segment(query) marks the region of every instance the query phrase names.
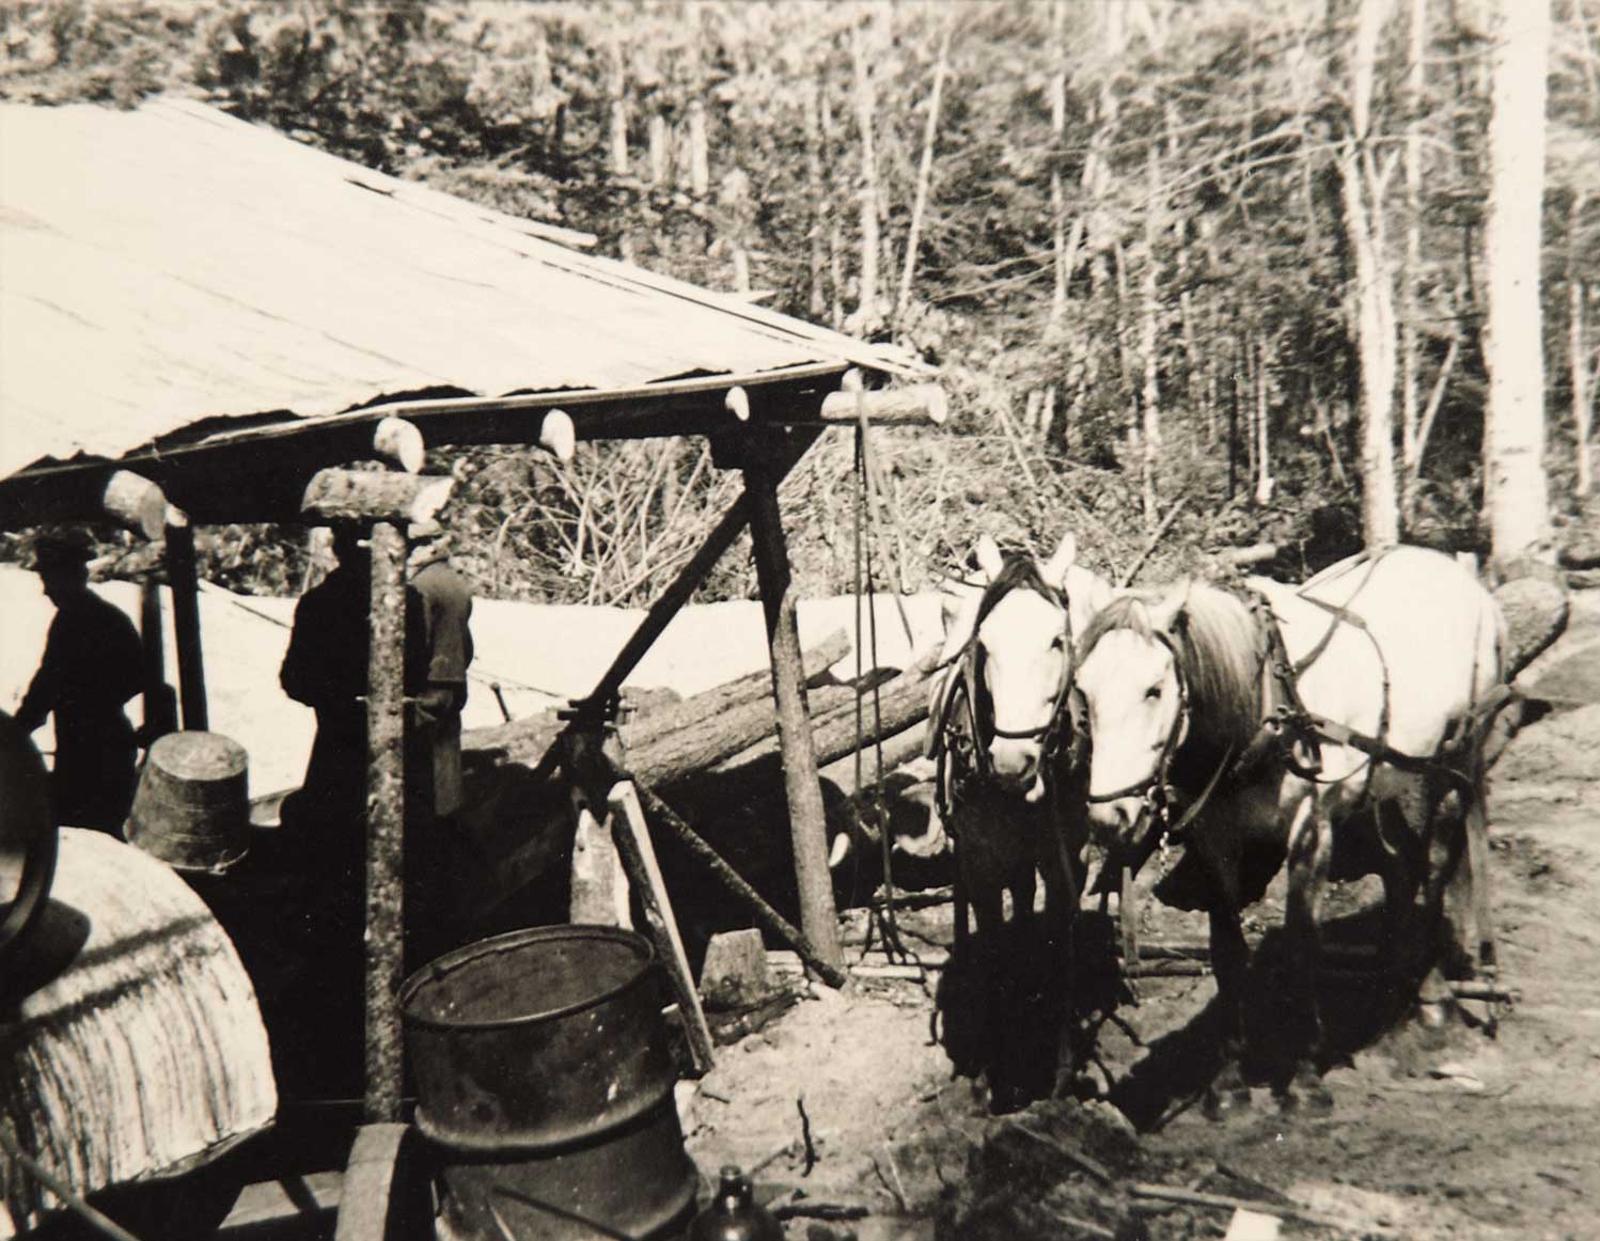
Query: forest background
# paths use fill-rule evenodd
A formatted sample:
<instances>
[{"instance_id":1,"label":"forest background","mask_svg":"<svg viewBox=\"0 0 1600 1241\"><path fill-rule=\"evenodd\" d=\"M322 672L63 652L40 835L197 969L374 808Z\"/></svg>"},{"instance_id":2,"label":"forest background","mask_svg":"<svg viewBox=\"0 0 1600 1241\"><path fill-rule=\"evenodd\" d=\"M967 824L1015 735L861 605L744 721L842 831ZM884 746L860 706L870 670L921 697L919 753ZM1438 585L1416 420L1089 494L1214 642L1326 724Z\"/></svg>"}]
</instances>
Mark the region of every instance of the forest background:
<instances>
[{"instance_id":1,"label":"forest background","mask_svg":"<svg viewBox=\"0 0 1600 1241\"><path fill-rule=\"evenodd\" d=\"M43 105L88 100L124 107L164 89L188 93L351 159L508 212L592 234L598 251L912 351L941 369L953 417L941 433L880 430L872 443L884 469L877 583L912 590L957 567L979 529L1042 548L1070 526L1095 567L1156 577L1211 565L1217 548L1271 541L1285 575L1393 536L1453 550L1489 550L1483 471L1489 383L1485 326L1497 252L1485 246L1493 154L1487 137L1503 41L1490 0L1055 0L502 3L25 0L0 8L0 95ZM434 461L463 480L452 512L458 559L488 596L639 605L689 554L738 486L696 441L584 445L567 467L536 454L471 449ZM1534 75L1547 121L1533 175L1543 187L1533 408L1543 459L1501 502L1536 507L1530 538L1552 545L1594 509L1590 448L1600 344L1600 0L1556 0ZM829 436L785 484L799 588L816 596L853 587L856 478L850 438ZM201 541L205 576L241 590L298 593L312 559L299 532L257 526L213 531ZM753 594L748 555L725 558L705 597Z\"/></svg>"}]
</instances>

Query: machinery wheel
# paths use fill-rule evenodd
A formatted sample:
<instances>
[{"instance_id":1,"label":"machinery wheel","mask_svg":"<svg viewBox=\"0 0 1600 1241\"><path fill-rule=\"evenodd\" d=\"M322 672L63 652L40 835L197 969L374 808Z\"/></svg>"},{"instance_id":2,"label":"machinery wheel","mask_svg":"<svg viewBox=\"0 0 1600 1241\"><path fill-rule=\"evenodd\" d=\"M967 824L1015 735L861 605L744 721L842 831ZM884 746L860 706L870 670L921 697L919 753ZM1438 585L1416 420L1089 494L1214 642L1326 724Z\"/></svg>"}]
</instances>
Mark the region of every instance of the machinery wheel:
<instances>
[{"instance_id":1,"label":"machinery wheel","mask_svg":"<svg viewBox=\"0 0 1600 1241\"><path fill-rule=\"evenodd\" d=\"M6 964L20 949L46 905L54 875L58 840L49 801L49 776L31 740L9 716L0 711L0 977Z\"/></svg>"}]
</instances>

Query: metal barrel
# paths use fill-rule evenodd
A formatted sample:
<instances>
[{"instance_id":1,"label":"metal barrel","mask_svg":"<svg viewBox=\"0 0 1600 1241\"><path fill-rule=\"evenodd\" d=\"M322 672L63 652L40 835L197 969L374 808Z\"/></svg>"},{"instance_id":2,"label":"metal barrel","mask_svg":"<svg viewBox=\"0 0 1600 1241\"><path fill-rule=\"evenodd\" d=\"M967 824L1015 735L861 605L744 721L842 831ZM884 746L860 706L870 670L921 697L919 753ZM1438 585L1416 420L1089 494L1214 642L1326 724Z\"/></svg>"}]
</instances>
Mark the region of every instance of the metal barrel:
<instances>
[{"instance_id":1,"label":"metal barrel","mask_svg":"<svg viewBox=\"0 0 1600 1241\"><path fill-rule=\"evenodd\" d=\"M672 1092L676 1078L653 949L644 937L610 927L554 926L512 932L453 951L414 974L400 991L409 1058L417 1092L416 1126L431 1142L443 1190L442 1235L474 1241L548 1241L658 1235L691 1209L699 1178L684 1149Z\"/></svg>"}]
</instances>

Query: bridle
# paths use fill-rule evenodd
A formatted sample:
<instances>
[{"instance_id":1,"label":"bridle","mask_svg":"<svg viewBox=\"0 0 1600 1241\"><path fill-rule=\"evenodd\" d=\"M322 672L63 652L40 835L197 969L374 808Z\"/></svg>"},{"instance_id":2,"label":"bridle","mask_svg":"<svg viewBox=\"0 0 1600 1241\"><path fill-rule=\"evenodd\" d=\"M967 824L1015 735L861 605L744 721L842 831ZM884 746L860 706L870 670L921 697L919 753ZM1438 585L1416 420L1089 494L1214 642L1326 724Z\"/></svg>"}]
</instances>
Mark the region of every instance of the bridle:
<instances>
[{"instance_id":1,"label":"bridle","mask_svg":"<svg viewBox=\"0 0 1600 1241\"><path fill-rule=\"evenodd\" d=\"M1000 601L1023 584L1014 584L985 601L963 646L946 661L946 666L959 666L959 672L946 692L937 723L939 736L946 740L941 749L941 769L950 749L950 742L958 711L965 707L970 734L974 776L987 782L995 779L988 743L993 738L1040 741L1040 770L1045 773L1063 748L1070 731L1070 697L1073 689L1076 660L1070 609L1064 591L1041 582L1027 586L1061 611L1064 658L1060 680L1052 696L1050 709L1042 724L1026 729L1003 729L992 721L992 701L986 714L979 707L987 696L981 663L984 653L980 637L983 624ZM942 768L936 786L941 802L947 785ZM940 806L942 816L949 807Z\"/></svg>"},{"instance_id":2,"label":"bridle","mask_svg":"<svg viewBox=\"0 0 1600 1241\"><path fill-rule=\"evenodd\" d=\"M1169 636L1157 630L1152 636L1166 648L1170 656L1177 689L1178 703L1156 762L1149 776L1109 792L1086 795L1089 804L1102 804L1137 796L1143 802L1132 836L1141 839L1137 850L1141 862L1151 849L1163 844L1178 829L1169 829L1172 792L1169 778L1172 762L1183 741L1189 717L1190 697L1178 652ZM1179 827L1186 826L1198 806L1203 804L1221 773L1220 766L1205 794L1184 817Z\"/></svg>"}]
</instances>

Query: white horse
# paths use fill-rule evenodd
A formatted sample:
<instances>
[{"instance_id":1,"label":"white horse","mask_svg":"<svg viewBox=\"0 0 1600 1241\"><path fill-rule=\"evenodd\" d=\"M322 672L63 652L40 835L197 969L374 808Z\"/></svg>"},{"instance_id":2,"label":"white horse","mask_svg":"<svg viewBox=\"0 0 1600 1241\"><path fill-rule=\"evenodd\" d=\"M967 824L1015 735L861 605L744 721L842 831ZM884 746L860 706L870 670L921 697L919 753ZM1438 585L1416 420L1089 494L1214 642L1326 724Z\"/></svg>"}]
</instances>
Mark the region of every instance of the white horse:
<instances>
[{"instance_id":1,"label":"white horse","mask_svg":"<svg viewBox=\"0 0 1600 1241\"><path fill-rule=\"evenodd\" d=\"M1248 1101L1236 1059L1242 1046L1241 988L1248 955L1238 918L1286 860L1289 869L1288 932L1293 1006L1306 1048L1281 1091L1284 1104L1332 1102L1313 1067L1322 1040L1314 990L1320 898L1327 878L1379 872L1392 919L1408 914L1420 871L1427 874L1429 913L1439 909L1447 875L1476 879L1477 948L1492 959L1485 885L1486 849L1471 848L1477 867L1458 867L1463 844L1483 834L1481 772L1472 715L1501 679L1505 624L1490 593L1450 556L1404 546L1369 560L1357 556L1300 590L1253 578L1251 600L1199 583L1110 604L1090 626L1077 674L1092 746L1088 788L1090 817L1136 867L1166 835L1168 802L1189 808L1177 826L1185 854L1156 891L1167 902L1209 912L1213 963L1228 1025L1224 1064L1207 1101L1218 1112ZM1452 797L1458 813L1439 813Z\"/></svg>"},{"instance_id":2,"label":"white horse","mask_svg":"<svg viewBox=\"0 0 1600 1241\"><path fill-rule=\"evenodd\" d=\"M940 981L945 1048L961 1073L987 1073L995 1110L1010 1110L1042 1092L1060 1088L1076 1068L1071 1019L1072 923L1077 909L1082 852L1087 841L1081 731L1069 717L1076 637L1111 596L1111 585L1075 563L1076 541L1069 532L1046 562L1021 554L1004 555L986 535L975 549L981 581L954 611L942 656L944 670L931 688L929 754L936 759L937 808L954 843L957 867L956 953ZM1037 877L1044 879L1046 899L1042 929L1033 920ZM977 922L977 937L967 938L967 903ZM1005 919L1005 893L1011 896L1011 918Z\"/></svg>"},{"instance_id":3,"label":"white horse","mask_svg":"<svg viewBox=\"0 0 1600 1241\"><path fill-rule=\"evenodd\" d=\"M1000 924L1004 890L1011 891L1014 917L1031 915L1036 870L1046 878L1047 904L1061 881L1059 830L1082 838L1059 820L1074 810L1062 805L1072 731L1068 713L1075 645L1096 613L1115 596L1111 584L1076 562L1076 538L1068 531L1046 562L1022 554L1003 555L992 538L984 534L975 550L980 579L951 617L940 661L943 670L930 687L929 755L943 758L941 799L952 821L946 825L957 842L958 861L980 932Z\"/></svg>"}]
</instances>

